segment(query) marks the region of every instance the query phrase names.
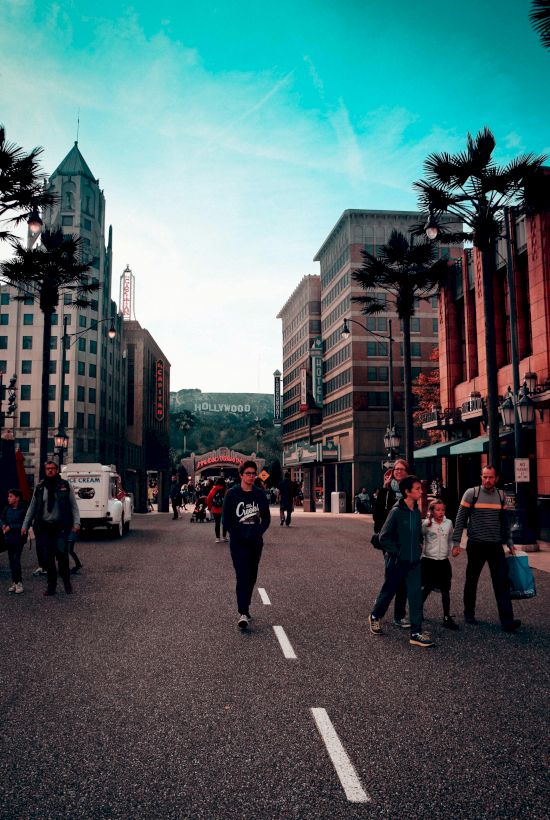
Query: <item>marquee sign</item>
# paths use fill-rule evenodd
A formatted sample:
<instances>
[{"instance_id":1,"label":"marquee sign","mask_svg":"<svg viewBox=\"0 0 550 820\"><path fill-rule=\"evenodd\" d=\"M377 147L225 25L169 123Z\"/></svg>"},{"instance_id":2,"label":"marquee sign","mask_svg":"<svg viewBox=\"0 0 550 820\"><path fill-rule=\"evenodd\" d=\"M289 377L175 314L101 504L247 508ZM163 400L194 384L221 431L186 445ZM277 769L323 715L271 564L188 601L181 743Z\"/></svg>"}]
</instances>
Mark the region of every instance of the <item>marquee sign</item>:
<instances>
[{"instance_id":1,"label":"marquee sign","mask_svg":"<svg viewBox=\"0 0 550 820\"><path fill-rule=\"evenodd\" d=\"M165 368L163 360L159 359L156 363L155 371L156 387L155 416L157 421L163 421L165 416L165 400L164 396L165 392Z\"/></svg>"},{"instance_id":2,"label":"marquee sign","mask_svg":"<svg viewBox=\"0 0 550 820\"><path fill-rule=\"evenodd\" d=\"M304 412L308 410L307 395L307 372L306 368L300 368L300 412Z\"/></svg>"}]
</instances>

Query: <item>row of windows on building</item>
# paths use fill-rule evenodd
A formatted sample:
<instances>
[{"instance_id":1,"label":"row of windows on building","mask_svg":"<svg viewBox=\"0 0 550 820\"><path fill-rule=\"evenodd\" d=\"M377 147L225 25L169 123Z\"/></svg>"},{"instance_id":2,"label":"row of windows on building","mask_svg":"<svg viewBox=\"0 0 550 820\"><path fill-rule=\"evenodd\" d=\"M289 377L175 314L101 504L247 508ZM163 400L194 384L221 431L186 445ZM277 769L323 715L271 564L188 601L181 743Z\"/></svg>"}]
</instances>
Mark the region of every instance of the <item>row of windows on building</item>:
<instances>
[{"instance_id":1,"label":"row of windows on building","mask_svg":"<svg viewBox=\"0 0 550 820\"><path fill-rule=\"evenodd\" d=\"M298 331L283 347L283 356L286 356L293 347L305 336L311 334L319 334L321 331L321 323L319 319L310 319L309 322L305 323Z\"/></svg>"},{"instance_id":2,"label":"row of windows on building","mask_svg":"<svg viewBox=\"0 0 550 820\"><path fill-rule=\"evenodd\" d=\"M7 292L0 293L0 305L9 305L11 302L11 294ZM63 293L63 302L64 306L69 306L73 304L73 293ZM89 299L89 308L96 313L98 309L98 300L94 299ZM27 306L34 305L35 299L32 295L21 300L23 304ZM59 314L54 312L51 316L51 324L55 325L59 323ZM79 315L79 326L86 327L86 321L87 317L83 315ZM98 284L99 280L95 277L90 277L91 283ZM68 321L67 324L71 325L71 315L67 314ZM33 324L33 321L26 320L23 324ZM24 314L24 317L32 316L35 314ZM1 314L4 316L8 316L8 314ZM1 322L6 324L9 322Z\"/></svg>"},{"instance_id":3,"label":"row of windows on building","mask_svg":"<svg viewBox=\"0 0 550 820\"><path fill-rule=\"evenodd\" d=\"M95 355L97 354L97 341L92 339L88 340L81 338L77 340L79 352L86 352L87 348L90 354ZM33 336L22 336L22 349L33 349ZM9 349L9 336L0 335L0 349L6 350ZM52 335L50 341L50 350L57 350L59 338L57 335Z\"/></svg>"},{"instance_id":4,"label":"row of windows on building","mask_svg":"<svg viewBox=\"0 0 550 820\"><path fill-rule=\"evenodd\" d=\"M286 327L283 332L283 341L293 332L308 315L320 314L320 304L317 300L312 302L305 304L298 313Z\"/></svg>"}]
</instances>

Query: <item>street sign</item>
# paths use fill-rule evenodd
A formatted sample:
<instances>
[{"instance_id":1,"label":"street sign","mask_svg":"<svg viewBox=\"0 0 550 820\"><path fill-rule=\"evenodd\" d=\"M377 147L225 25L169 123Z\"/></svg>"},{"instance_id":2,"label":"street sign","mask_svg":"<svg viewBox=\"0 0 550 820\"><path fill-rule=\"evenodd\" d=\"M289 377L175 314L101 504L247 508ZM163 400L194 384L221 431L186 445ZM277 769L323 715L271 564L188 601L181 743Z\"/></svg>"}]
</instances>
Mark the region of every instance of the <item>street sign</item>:
<instances>
[{"instance_id":1,"label":"street sign","mask_svg":"<svg viewBox=\"0 0 550 820\"><path fill-rule=\"evenodd\" d=\"M382 462L382 466L384 470L386 470L394 467L395 461L386 460Z\"/></svg>"},{"instance_id":2,"label":"street sign","mask_svg":"<svg viewBox=\"0 0 550 820\"><path fill-rule=\"evenodd\" d=\"M514 458L515 477L515 481L518 483L522 482L527 483L530 481L530 466L528 458Z\"/></svg>"},{"instance_id":3,"label":"street sign","mask_svg":"<svg viewBox=\"0 0 550 820\"><path fill-rule=\"evenodd\" d=\"M265 469L260 472L258 477L265 482L269 477L270 475Z\"/></svg>"}]
</instances>

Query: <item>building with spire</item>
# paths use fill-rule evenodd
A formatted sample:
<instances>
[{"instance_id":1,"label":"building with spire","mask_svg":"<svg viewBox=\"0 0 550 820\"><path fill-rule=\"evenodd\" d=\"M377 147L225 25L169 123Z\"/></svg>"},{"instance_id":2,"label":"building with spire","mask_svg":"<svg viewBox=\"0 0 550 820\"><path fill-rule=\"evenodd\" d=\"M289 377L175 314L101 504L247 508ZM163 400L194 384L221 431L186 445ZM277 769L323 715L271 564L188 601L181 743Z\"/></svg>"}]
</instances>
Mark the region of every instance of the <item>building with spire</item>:
<instances>
[{"instance_id":1,"label":"building with spire","mask_svg":"<svg viewBox=\"0 0 550 820\"><path fill-rule=\"evenodd\" d=\"M56 203L43 213L45 227L51 229L61 227L65 233L79 236L82 241L82 259L90 265L89 279L100 286L91 296L89 307L82 308L71 305L72 295L63 296L52 321L49 397L49 454L54 453L54 436L61 422L68 435L68 449L63 456L65 461L115 463L121 472L125 463L126 374L123 354L122 319L111 296L112 274L112 227L108 231L108 240L105 244L105 195L76 143L49 178L48 189L56 195ZM44 318L37 300L30 296L22 302L14 300L15 292L4 286L1 291L0 369L18 375L18 410L14 422L14 434L25 458L26 473L36 480L38 472L41 389L41 344ZM67 345L62 344L64 326L69 337ZM111 327L117 332L114 339L108 338Z\"/></svg>"}]
</instances>

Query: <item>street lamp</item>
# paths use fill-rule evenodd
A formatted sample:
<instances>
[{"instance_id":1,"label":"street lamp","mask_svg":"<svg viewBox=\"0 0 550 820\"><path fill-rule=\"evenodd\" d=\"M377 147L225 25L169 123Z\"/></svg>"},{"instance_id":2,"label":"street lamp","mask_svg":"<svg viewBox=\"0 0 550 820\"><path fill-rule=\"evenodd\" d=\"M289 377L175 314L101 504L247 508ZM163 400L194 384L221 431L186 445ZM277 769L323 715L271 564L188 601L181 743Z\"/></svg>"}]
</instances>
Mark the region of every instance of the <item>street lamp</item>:
<instances>
[{"instance_id":1,"label":"street lamp","mask_svg":"<svg viewBox=\"0 0 550 820\"><path fill-rule=\"evenodd\" d=\"M67 330L69 317L66 313L63 317L63 335L61 341L62 355L60 385L60 398L59 423L57 432L54 438L55 445L58 450L60 466L63 462L63 452L68 449L69 439L64 428L65 383L67 350L69 350L73 342L78 338L93 330L97 329L97 325L110 320L110 326L107 334L110 340L114 340L117 335L113 317L109 317L96 321L89 327L81 331L74 334L68 334Z\"/></svg>"},{"instance_id":2,"label":"street lamp","mask_svg":"<svg viewBox=\"0 0 550 820\"><path fill-rule=\"evenodd\" d=\"M388 398L389 414L388 425L384 439L384 445L388 453L388 458L393 458L401 443L401 437L396 428L394 422L394 414L393 410L394 398L393 369L393 353L392 320L388 318L388 335L380 334L376 333L357 320L344 318L341 332L341 336L344 340L348 339L351 333L347 321L357 324L368 333L376 338L384 340L388 345Z\"/></svg>"}]
</instances>

